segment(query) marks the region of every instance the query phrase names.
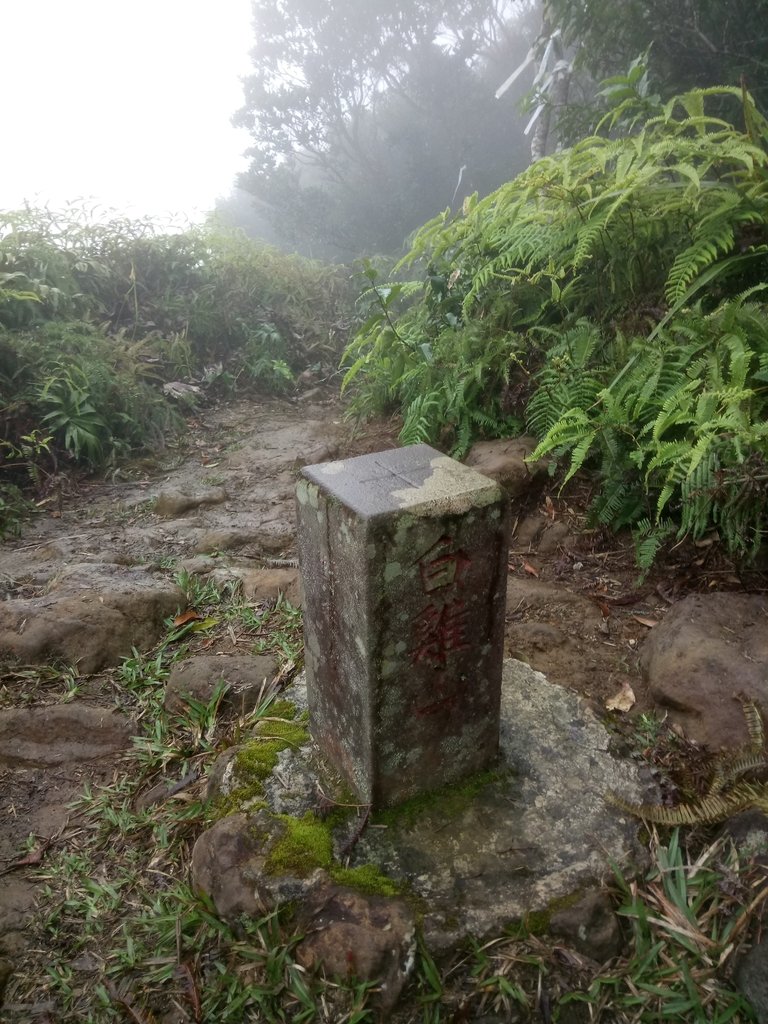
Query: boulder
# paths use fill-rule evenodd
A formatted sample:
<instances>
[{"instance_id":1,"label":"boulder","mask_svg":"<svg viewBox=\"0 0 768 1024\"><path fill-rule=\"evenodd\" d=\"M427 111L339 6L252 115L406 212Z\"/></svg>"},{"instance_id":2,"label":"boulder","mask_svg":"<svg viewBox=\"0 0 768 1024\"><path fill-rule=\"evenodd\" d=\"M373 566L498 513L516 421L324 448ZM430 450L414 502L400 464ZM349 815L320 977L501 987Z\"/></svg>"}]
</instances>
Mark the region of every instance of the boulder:
<instances>
[{"instance_id":1,"label":"boulder","mask_svg":"<svg viewBox=\"0 0 768 1024\"><path fill-rule=\"evenodd\" d=\"M535 438L523 435L515 438L478 442L472 447L465 460L466 464L501 484L512 498L518 498L528 493L534 485L545 477L547 472L547 464L543 460L530 464L526 460L536 448L537 442Z\"/></svg>"},{"instance_id":2,"label":"boulder","mask_svg":"<svg viewBox=\"0 0 768 1024\"><path fill-rule=\"evenodd\" d=\"M164 632L164 620L177 612L184 600L183 593L175 584L147 573L146 569L105 564L81 563L68 569L57 577L44 596L3 602L3 622L0 626L0 656L10 656L24 663L42 663L57 658L76 666L81 673L93 673L104 667L117 664L122 657L129 656L133 647L144 649L151 647Z\"/></svg>"},{"instance_id":3,"label":"boulder","mask_svg":"<svg viewBox=\"0 0 768 1024\"><path fill-rule=\"evenodd\" d=\"M634 763L617 759L609 732L578 696L551 683L522 663L508 660L504 669L500 758L497 769L426 797L414 807L386 811L385 827L361 828L354 815L332 835L337 857L349 861L352 868L371 866L413 894L423 907L423 937L433 952L445 951L471 936L495 935L509 923L532 913L548 914L570 894L599 885L617 863L628 878L647 863L647 851L638 838L639 823L620 813L605 797L611 789L634 802L649 802L655 792L648 772ZM192 857L195 885L210 895L220 914L255 913L250 907L270 908L286 900L313 900L316 887L328 882L323 857L311 859L303 878L264 869L288 830L284 813L303 819L310 810L306 798L333 792L310 745L284 750L272 775L278 786L265 779L262 791L268 807L224 819L198 840ZM218 790L226 791L231 758L222 762ZM304 841L309 852L319 840L310 827ZM291 807L278 802L291 797Z\"/></svg>"},{"instance_id":4,"label":"boulder","mask_svg":"<svg viewBox=\"0 0 768 1024\"><path fill-rule=\"evenodd\" d=\"M651 630L642 647L640 662L652 697L683 730L688 738L713 750L735 748L747 742L748 736L739 696L743 695L754 700L768 712L768 600L763 596L738 593L716 593L690 596L671 607L661 623Z\"/></svg>"},{"instance_id":5,"label":"boulder","mask_svg":"<svg viewBox=\"0 0 768 1024\"><path fill-rule=\"evenodd\" d=\"M296 960L307 969L322 969L327 975L344 980L356 980L380 983L378 1001L381 1011L391 1010L398 998L415 962L416 942L414 913L403 900L370 896L342 887L328 885L318 887L310 894L299 915L297 928L305 936L296 948Z\"/></svg>"},{"instance_id":6,"label":"boulder","mask_svg":"<svg viewBox=\"0 0 768 1024\"><path fill-rule=\"evenodd\" d=\"M209 703L218 684L223 681L229 686L223 703L236 710L245 713L254 709L266 694L279 669L278 660L272 655L241 655L237 656L197 655L174 664L166 684L165 697L165 709L172 713L182 712L185 707L185 697L190 697L201 703Z\"/></svg>"}]
</instances>

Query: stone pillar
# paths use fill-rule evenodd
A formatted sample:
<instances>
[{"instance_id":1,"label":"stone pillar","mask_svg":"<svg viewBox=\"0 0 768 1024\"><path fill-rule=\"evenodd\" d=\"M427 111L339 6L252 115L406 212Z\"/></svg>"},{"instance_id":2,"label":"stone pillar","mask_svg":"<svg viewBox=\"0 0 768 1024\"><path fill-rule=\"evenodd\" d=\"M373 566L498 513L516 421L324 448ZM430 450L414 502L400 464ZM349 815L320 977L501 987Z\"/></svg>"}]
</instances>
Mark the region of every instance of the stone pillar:
<instances>
[{"instance_id":1,"label":"stone pillar","mask_svg":"<svg viewBox=\"0 0 768 1024\"><path fill-rule=\"evenodd\" d=\"M390 805L440 787L490 766L498 751L508 540L505 496L495 482L424 444L305 468L297 487L300 561L304 587L305 648L311 733L319 748L365 804Z\"/></svg>"}]
</instances>

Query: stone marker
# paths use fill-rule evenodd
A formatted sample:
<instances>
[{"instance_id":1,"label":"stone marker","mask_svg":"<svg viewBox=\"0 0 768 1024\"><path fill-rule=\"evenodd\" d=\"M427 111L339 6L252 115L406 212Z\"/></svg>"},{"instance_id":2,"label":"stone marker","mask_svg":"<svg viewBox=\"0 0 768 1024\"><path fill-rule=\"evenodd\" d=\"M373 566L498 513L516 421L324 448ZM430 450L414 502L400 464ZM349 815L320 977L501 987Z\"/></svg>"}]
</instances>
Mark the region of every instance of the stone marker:
<instances>
[{"instance_id":1,"label":"stone marker","mask_svg":"<svg viewBox=\"0 0 768 1024\"><path fill-rule=\"evenodd\" d=\"M306 660L311 733L319 748L363 802L379 806L395 804L488 767L498 752L507 550L506 498L497 483L424 444L305 468L297 488L300 561L304 583Z\"/></svg>"}]
</instances>

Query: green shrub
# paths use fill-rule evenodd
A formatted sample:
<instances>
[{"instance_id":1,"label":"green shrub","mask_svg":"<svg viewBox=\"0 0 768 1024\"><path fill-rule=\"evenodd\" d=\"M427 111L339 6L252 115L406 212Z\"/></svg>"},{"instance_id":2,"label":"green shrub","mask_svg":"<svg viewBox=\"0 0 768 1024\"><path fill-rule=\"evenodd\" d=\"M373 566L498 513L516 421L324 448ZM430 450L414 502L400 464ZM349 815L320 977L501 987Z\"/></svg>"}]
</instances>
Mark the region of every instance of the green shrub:
<instances>
[{"instance_id":1,"label":"green shrub","mask_svg":"<svg viewBox=\"0 0 768 1024\"><path fill-rule=\"evenodd\" d=\"M441 215L419 230L400 268L422 266L422 280L379 284L369 271L367 293L377 304L345 353L346 377L358 413L399 405L404 418L403 441L442 440L461 454L476 435L502 436L511 432L517 412L542 441L535 455L570 453L568 477L588 463L597 468L602 488L593 509L598 520L615 527L631 524L639 530L641 564L648 565L664 536L700 535L715 527L735 554L753 555L763 540L768 509L766 493L766 309L760 303L762 282L768 278L768 124L740 89L694 90L654 109L630 94L604 121L596 134L536 164L484 200L468 199L460 216ZM739 103L746 130L704 113L708 98Z\"/></svg>"}]
</instances>

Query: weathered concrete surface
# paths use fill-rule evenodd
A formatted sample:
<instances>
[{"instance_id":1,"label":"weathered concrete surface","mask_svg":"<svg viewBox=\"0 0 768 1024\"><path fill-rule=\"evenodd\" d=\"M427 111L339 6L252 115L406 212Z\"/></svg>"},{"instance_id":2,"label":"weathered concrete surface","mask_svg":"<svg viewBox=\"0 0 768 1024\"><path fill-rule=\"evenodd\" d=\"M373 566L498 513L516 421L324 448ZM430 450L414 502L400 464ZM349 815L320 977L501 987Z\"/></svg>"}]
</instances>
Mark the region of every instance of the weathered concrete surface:
<instances>
[{"instance_id":1,"label":"weathered concrete surface","mask_svg":"<svg viewBox=\"0 0 768 1024\"><path fill-rule=\"evenodd\" d=\"M427 807L415 824L368 830L354 849L353 863L374 862L388 875L406 882L425 902L424 931L429 946L438 950L469 934L486 935L529 913L551 910L558 900L610 875L610 861L630 868L645 861L645 849L637 840L638 824L605 802L606 791L615 790L632 801L652 799L650 781L634 762L621 761L611 753L609 733L578 695L554 685L522 662L507 660L503 669L500 780L485 786L453 820L446 821Z\"/></svg>"},{"instance_id":2,"label":"weathered concrete surface","mask_svg":"<svg viewBox=\"0 0 768 1024\"><path fill-rule=\"evenodd\" d=\"M416 446L306 468L297 489L300 557L305 593L305 636L311 731L322 753L336 766L363 803L390 805L482 770L497 753L507 549L506 500L498 484L425 445Z\"/></svg>"},{"instance_id":3,"label":"weathered concrete surface","mask_svg":"<svg viewBox=\"0 0 768 1024\"><path fill-rule=\"evenodd\" d=\"M355 817L335 835L335 855L355 867L373 863L418 900L428 947L441 952L470 935L497 934L508 923L534 913L551 914L562 908L558 901L595 886L611 874L610 862L618 863L629 875L646 863L647 852L637 838L639 822L626 817L604 798L611 789L634 801L653 801L654 791L648 772L633 761L621 760L612 753L610 735L584 701L523 664L510 659L504 664L501 729L501 757L494 777L465 793L460 785L374 818L357 842L348 842L362 820ZM256 897L262 910L282 900L306 899L318 882L317 873L302 879L264 875L265 860L286 826L273 815L287 812L298 818L318 808L318 787L308 780L316 768L315 752L306 746L298 751L284 751L265 792L269 808L226 818L198 840L194 856L196 885L210 894L222 915ZM610 956L606 937L600 933L599 949ZM326 778L321 778L322 792L331 793ZM299 681L291 687L291 697L300 689Z\"/></svg>"}]
</instances>

